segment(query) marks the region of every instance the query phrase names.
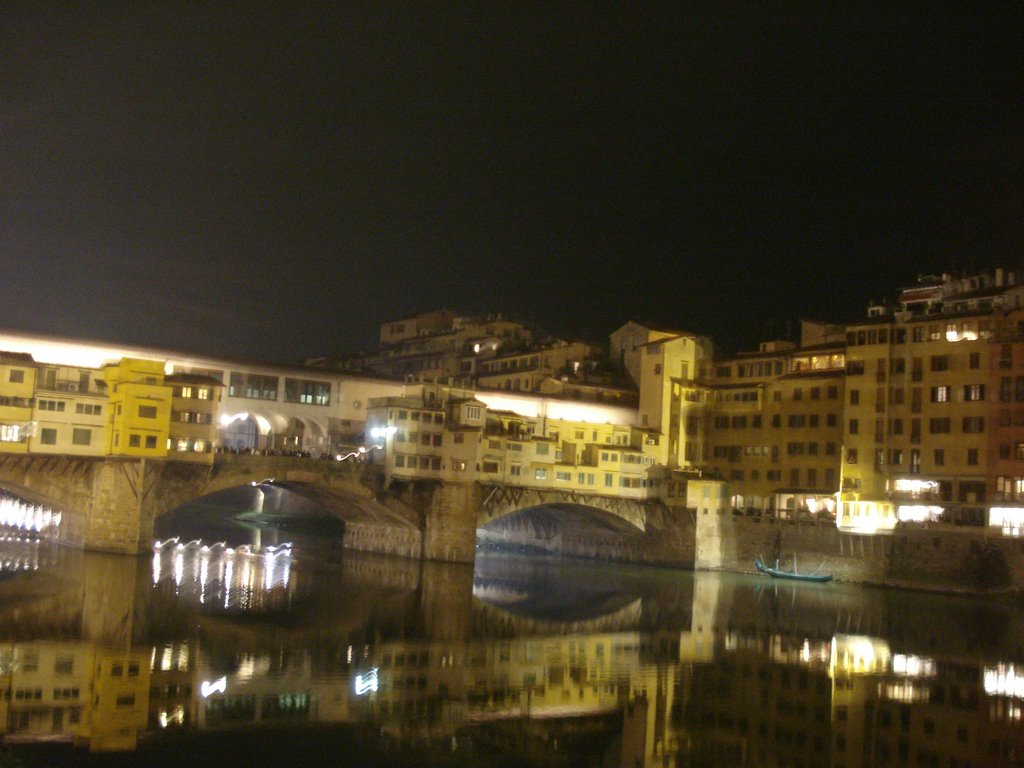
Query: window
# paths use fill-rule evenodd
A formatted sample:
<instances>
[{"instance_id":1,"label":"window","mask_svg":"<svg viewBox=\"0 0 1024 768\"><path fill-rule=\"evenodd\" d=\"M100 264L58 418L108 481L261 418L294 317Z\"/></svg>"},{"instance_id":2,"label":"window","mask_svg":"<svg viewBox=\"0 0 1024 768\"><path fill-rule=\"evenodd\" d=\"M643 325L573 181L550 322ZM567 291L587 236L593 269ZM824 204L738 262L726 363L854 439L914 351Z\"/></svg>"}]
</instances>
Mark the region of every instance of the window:
<instances>
[{"instance_id":1,"label":"window","mask_svg":"<svg viewBox=\"0 0 1024 768\"><path fill-rule=\"evenodd\" d=\"M42 428L40 434L40 443L46 445L55 445L57 441L57 430L54 428Z\"/></svg>"},{"instance_id":2,"label":"window","mask_svg":"<svg viewBox=\"0 0 1024 768\"><path fill-rule=\"evenodd\" d=\"M535 468L535 479L540 480L546 480L548 476L548 470L545 468Z\"/></svg>"},{"instance_id":3,"label":"window","mask_svg":"<svg viewBox=\"0 0 1024 768\"><path fill-rule=\"evenodd\" d=\"M98 404L76 403L76 414L93 415L102 415L102 406Z\"/></svg>"},{"instance_id":4,"label":"window","mask_svg":"<svg viewBox=\"0 0 1024 768\"><path fill-rule=\"evenodd\" d=\"M9 383L24 383L24 370L16 369L11 369L9 373Z\"/></svg>"},{"instance_id":5,"label":"window","mask_svg":"<svg viewBox=\"0 0 1024 768\"><path fill-rule=\"evenodd\" d=\"M478 406L467 406L466 411L466 418L469 420L477 420L481 418L482 412L481 408Z\"/></svg>"},{"instance_id":6,"label":"window","mask_svg":"<svg viewBox=\"0 0 1024 768\"><path fill-rule=\"evenodd\" d=\"M148 449L152 449L156 448L157 444L157 437L154 435L147 435L145 441L145 447Z\"/></svg>"},{"instance_id":7,"label":"window","mask_svg":"<svg viewBox=\"0 0 1024 768\"><path fill-rule=\"evenodd\" d=\"M858 460L858 452L856 448L849 448L847 451L847 463L852 464L856 464Z\"/></svg>"},{"instance_id":8,"label":"window","mask_svg":"<svg viewBox=\"0 0 1024 768\"><path fill-rule=\"evenodd\" d=\"M330 399L331 385L328 383L290 378L285 378L285 402L319 405L330 405Z\"/></svg>"},{"instance_id":9,"label":"window","mask_svg":"<svg viewBox=\"0 0 1024 768\"><path fill-rule=\"evenodd\" d=\"M92 430L84 428L73 428L72 443L75 445L80 445L87 446L91 444L91 438Z\"/></svg>"},{"instance_id":10,"label":"window","mask_svg":"<svg viewBox=\"0 0 1024 768\"><path fill-rule=\"evenodd\" d=\"M140 435L136 434L130 434L129 437L129 447L140 447L141 443L141 439Z\"/></svg>"},{"instance_id":11,"label":"window","mask_svg":"<svg viewBox=\"0 0 1024 768\"><path fill-rule=\"evenodd\" d=\"M934 449L934 464L937 466L944 466L944 449Z\"/></svg>"},{"instance_id":12,"label":"window","mask_svg":"<svg viewBox=\"0 0 1024 768\"><path fill-rule=\"evenodd\" d=\"M951 419L947 417L945 418L933 418L929 419L929 432L932 434L948 434L951 430Z\"/></svg>"},{"instance_id":13,"label":"window","mask_svg":"<svg viewBox=\"0 0 1024 768\"><path fill-rule=\"evenodd\" d=\"M851 389L849 392L849 405L859 405L859 389Z\"/></svg>"},{"instance_id":14,"label":"window","mask_svg":"<svg viewBox=\"0 0 1024 768\"><path fill-rule=\"evenodd\" d=\"M138 416L141 418L155 418L157 414L157 410L156 406L146 405L140 405L138 408Z\"/></svg>"},{"instance_id":15,"label":"window","mask_svg":"<svg viewBox=\"0 0 1024 768\"><path fill-rule=\"evenodd\" d=\"M979 462L978 461L979 453L977 448L969 448L967 451L967 464L971 466L977 466Z\"/></svg>"},{"instance_id":16,"label":"window","mask_svg":"<svg viewBox=\"0 0 1024 768\"><path fill-rule=\"evenodd\" d=\"M964 397L964 401L983 401L985 398L985 384L969 384L964 386L963 391Z\"/></svg>"},{"instance_id":17,"label":"window","mask_svg":"<svg viewBox=\"0 0 1024 768\"><path fill-rule=\"evenodd\" d=\"M969 355L969 369L976 369L980 368L980 353L976 352L970 352Z\"/></svg>"},{"instance_id":18,"label":"window","mask_svg":"<svg viewBox=\"0 0 1024 768\"><path fill-rule=\"evenodd\" d=\"M849 419L849 425L848 432L851 434L859 434L859 421L856 419Z\"/></svg>"},{"instance_id":19,"label":"window","mask_svg":"<svg viewBox=\"0 0 1024 768\"><path fill-rule=\"evenodd\" d=\"M944 402L949 402L950 388L949 386L937 386L931 388L931 402L935 403Z\"/></svg>"},{"instance_id":20,"label":"window","mask_svg":"<svg viewBox=\"0 0 1024 768\"><path fill-rule=\"evenodd\" d=\"M511 464L509 467L509 475L512 476L517 477L521 476L522 472L522 466L519 464Z\"/></svg>"},{"instance_id":21,"label":"window","mask_svg":"<svg viewBox=\"0 0 1024 768\"><path fill-rule=\"evenodd\" d=\"M984 417L977 416L973 417L964 417L962 420L962 432L967 433L976 434L984 431Z\"/></svg>"},{"instance_id":22,"label":"window","mask_svg":"<svg viewBox=\"0 0 1024 768\"><path fill-rule=\"evenodd\" d=\"M949 370L949 355L935 355L930 358L930 371L945 371Z\"/></svg>"},{"instance_id":23,"label":"window","mask_svg":"<svg viewBox=\"0 0 1024 768\"><path fill-rule=\"evenodd\" d=\"M491 473L491 474L499 472L499 463L496 461L490 461L486 460L482 462L482 471L485 473Z\"/></svg>"}]
</instances>

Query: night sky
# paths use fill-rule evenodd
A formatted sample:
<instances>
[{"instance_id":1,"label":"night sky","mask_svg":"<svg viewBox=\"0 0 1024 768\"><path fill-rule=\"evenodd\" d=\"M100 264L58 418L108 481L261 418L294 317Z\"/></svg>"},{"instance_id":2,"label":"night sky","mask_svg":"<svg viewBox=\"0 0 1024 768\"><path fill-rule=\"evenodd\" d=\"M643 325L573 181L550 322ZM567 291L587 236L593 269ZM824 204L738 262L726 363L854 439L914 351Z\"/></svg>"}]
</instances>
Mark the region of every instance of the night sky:
<instances>
[{"instance_id":1,"label":"night sky","mask_svg":"<svg viewBox=\"0 0 1024 768\"><path fill-rule=\"evenodd\" d=\"M795 332L799 318L850 320L921 273L1024 267L1024 7L1022 3L835 3L590 3L374 2L350 3L16 3L5 6L0 31L0 325L12 329L283 362L374 347L380 322L443 306L469 313L499 311L563 337L600 340L631 318L710 335L726 351Z\"/></svg>"}]
</instances>

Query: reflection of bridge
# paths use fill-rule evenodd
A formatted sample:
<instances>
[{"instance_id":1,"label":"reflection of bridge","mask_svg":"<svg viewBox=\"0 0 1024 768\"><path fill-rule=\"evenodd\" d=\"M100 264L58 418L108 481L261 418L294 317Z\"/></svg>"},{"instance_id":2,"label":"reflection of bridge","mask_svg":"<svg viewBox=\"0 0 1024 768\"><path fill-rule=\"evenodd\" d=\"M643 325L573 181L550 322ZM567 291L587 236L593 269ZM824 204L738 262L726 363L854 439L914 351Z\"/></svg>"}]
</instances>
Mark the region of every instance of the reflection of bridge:
<instances>
[{"instance_id":1,"label":"reflection of bridge","mask_svg":"<svg viewBox=\"0 0 1024 768\"><path fill-rule=\"evenodd\" d=\"M273 487L302 495L345 522L345 546L355 549L454 562L474 561L477 529L489 525L499 538L515 538L527 528L542 529L548 551L558 551L553 541L571 554L646 562L685 562L682 528L671 531L672 513L657 500L637 500L509 486L439 481L386 481L380 467L369 463L331 461L283 456L216 454L213 466L169 460L0 454L0 486L35 504L42 504L62 513L61 540L90 549L136 553L147 551L153 539L154 520L167 512L213 492L244 486Z\"/></svg>"}]
</instances>

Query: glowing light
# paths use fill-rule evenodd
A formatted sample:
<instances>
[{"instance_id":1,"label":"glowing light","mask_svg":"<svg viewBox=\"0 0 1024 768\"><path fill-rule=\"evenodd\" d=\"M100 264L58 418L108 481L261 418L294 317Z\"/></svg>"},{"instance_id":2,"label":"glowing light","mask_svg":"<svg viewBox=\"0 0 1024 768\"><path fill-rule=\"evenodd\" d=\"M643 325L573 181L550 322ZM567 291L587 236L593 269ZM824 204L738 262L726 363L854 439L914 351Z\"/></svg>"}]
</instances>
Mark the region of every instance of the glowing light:
<instances>
[{"instance_id":1,"label":"glowing light","mask_svg":"<svg viewBox=\"0 0 1024 768\"><path fill-rule=\"evenodd\" d=\"M873 501L839 501L837 505L836 524L837 528L844 531L861 534L872 534L880 530L892 530L898 522L891 505L878 503Z\"/></svg>"},{"instance_id":2,"label":"glowing light","mask_svg":"<svg viewBox=\"0 0 1024 768\"><path fill-rule=\"evenodd\" d=\"M978 332L971 330L958 331L954 329L946 330L946 340L950 342L956 342L962 340L974 341L978 339Z\"/></svg>"},{"instance_id":3,"label":"glowing light","mask_svg":"<svg viewBox=\"0 0 1024 768\"><path fill-rule=\"evenodd\" d=\"M371 428L369 431L369 435L375 439L384 438L395 434L398 428L392 425L391 426L377 427Z\"/></svg>"},{"instance_id":4,"label":"glowing light","mask_svg":"<svg viewBox=\"0 0 1024 768\"><path fill-rule=\"evenodd\" d=\"M985 667L983 674L983 683L986 693L990 695L998 695L1021 699L1024 699L1024 675L1016 670L1015 665L1001 663L994 667Z\"/></svg>"},{"instance_id":5,"label":"glowing light","mask_svg":"<svg viewBox=\"0 0 1024 768\"><path fill-rule=\"evenodd\" d=\"M898 507L898 519L902 522L938 522L942 517L944 510L941 506L915 505L902 505Z\"/></svg>"},{"instance_id":6,"label":"glowing light","mask_svg":"<svg viewBox=\"0 0 1024 768\"><path fill-rule=\"evenodd\" d=\"M933 493L937 492L939 486L937 481L911 478L897 478L894 483L894 487L897 492L911 493L917 495L924 493Z\"/></svg>"},{"instance_id":7,"label":"glowing light","mask_svg":"<svg viewBox=\"0 0 1024 768\"><path fill-rule=\"evenodd\" d=\"M364 695L370 692L376 692L379 686L378 675L378 668L373 668L364 675L356 675L354 682L354 689L355 695Z\"/></svg>"},{"instance_id":8,"label":"glowing light","mask_svg":"<svg viewBox=\"0 0 1024 768\"><path fill-rule=\"evenodd\" d=\"M992 527L1001 528L1003 536L1016 537L1021 537L1024 532L1024 508L1014 507L994 507L990 508L989 525Z\"/></svg>"},{"instance_id":9,"label":"glowing light","mask_svg":"<svg viewBox=\"0 0 1024 768\"><path fill-rule=\"evenodd\" d=\"M225 693L227 681L226 677L222 677L215 681L202 681L200 690L202 698L206 698L215 693Z\"/></svg>"},{"instance_id":10,"label":"glowing light","mask_svg":"<svg viewBox=\"0 0 1024 768\"><path fill-rule=\"evenodd\" d=\"M23 530L38 532L46 532L59 528L62 520L61 513L53 511L47 507L31 504L20 499L12 497L0 498L0 526L16 528Z\"/></svg>"},{"instance_id":11,"label":"glowing light","mask_svg":"<svg viewBox=\"0 0 1024 768\"><path fill-rule=\"evenodd\" d=\"M934 677L936 673L935 664L934 660L926 657L919 657L914 655L894 654L892 658L892 670L894 674L910 677Z\"/></svg>"}]
</instances>

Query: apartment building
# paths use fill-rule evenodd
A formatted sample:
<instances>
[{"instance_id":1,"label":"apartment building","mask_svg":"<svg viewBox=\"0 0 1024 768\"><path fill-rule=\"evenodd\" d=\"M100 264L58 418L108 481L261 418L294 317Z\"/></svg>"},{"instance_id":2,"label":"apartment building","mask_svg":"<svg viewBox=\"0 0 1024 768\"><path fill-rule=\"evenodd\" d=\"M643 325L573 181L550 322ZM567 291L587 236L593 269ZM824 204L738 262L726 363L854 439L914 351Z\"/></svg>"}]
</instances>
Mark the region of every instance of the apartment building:
<instances>
[{"instance_id":1,"label":"apartment building","mask_svg":"<svg viewBox=\"0 0 1024 768\"><path fill-rule=\"evenodd\" d=\"M870 307L866 320L846 327L846 397L844 407L841 528L866 531L891 528L898 522L940 523L971 526L985 525L991 499L1016 499L1012 479L1022 466L1013 457L1019 429L1014 429L1014 332L1012 324L1024 300L1024 292L1013 275L998 270L992 275L927 277L901 293L896 305Z\"/></svg>"},{"instance_id":2,"label":"apartment building","mask_svg":"<svg viewBox=\"0 0 1024 768\"><path fill-rule=\"evenodd\" d=\"M801 341L816 342L798 345L787 341L762 342L758 351L716 361L707 382L710 401L708 452L703 465L729 483L733 508L759 514L768 511L786 517L807 514L833 514L840 466L844 380L844 340L833 331L830 339L821 332L821 324L805 322Z\"/></svg>"}]
</instances>

